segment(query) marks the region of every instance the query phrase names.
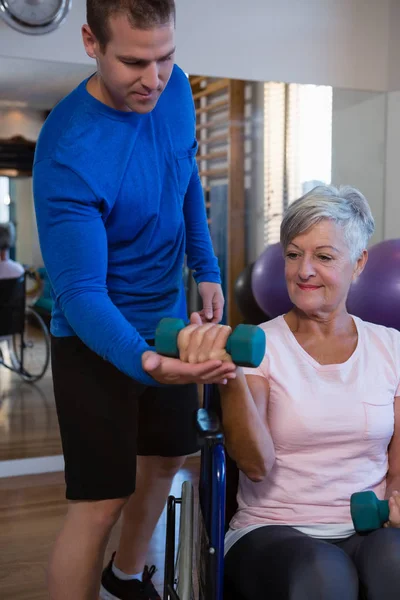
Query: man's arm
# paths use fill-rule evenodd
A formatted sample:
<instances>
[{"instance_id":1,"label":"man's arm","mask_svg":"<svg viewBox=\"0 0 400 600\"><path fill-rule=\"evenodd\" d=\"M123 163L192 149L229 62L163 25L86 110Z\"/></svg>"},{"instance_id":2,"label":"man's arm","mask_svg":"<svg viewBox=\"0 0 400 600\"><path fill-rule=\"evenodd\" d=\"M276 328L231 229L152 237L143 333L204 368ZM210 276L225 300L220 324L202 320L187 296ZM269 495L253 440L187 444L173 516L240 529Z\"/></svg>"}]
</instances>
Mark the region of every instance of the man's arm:
<instances>
[{"instance_id":1,"label":"man's arm","mask_svg":"<svg viewBox=\"0 0 400 600\"><path fill-rule=\"evenodd\" d=\"M34 170L34 195L41 250L52 287L62 311L76 335L90 348L102 357L112 363L120 370L141 383L150 385L167 384L182 384L194 382L219 382L234 373L234 365L215 360L199 365L184 364L180 360L160 356L152 352L145 341L110 300L107 288L108 246L100 202L81 178L71 170L51 160L45 160L36 164Z\"/></svg>"},{"instance_id":2,"label":"man's arm","mask_svg":"<svg viewBox=\"0 0 400 600\"><path fill-rule=\"evenodd\" d=\"M142 369L141 354L150 348L137 331L125 318L109 298L106 282L107 277L108 249L106 233L102 218L100 202L82 179L69 169L51 160L44 160L35 165L33 182L36 214L41 248L46 269L54 292L60 307L74 332L87 346L128 375L145 384L157 385L155 381Z\"/></svg>"}]
</instances>

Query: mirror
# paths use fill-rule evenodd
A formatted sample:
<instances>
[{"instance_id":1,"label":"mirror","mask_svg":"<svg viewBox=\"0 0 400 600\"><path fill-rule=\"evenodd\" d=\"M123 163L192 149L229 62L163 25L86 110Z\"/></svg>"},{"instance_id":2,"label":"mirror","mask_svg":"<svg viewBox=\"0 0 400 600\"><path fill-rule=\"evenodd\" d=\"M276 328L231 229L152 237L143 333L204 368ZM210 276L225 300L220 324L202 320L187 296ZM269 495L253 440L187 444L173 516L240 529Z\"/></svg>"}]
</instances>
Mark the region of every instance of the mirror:
<instances>
[{"instance_id":1,"label":"mirror","mask_svg":"<svg viewBox=\"0 0 400 600\"><path fill-rule=\"evenodd\" d=\"M51 108L94 70L92 66L64 63L0 57L0 222L12 221L15 225L16 239L10 250L10 258L30 269L41 270L43 263L39 245L33 204L31 168L35 143L47 115ZM21 459L33 459L49 457L49 470L62 452L54 400L50 366L38 383L27 383L22 376L0 365L0 473L13 474ZM33 346L24 352L24 366L35 374L41 366L45 347L41 329L31 319L26 324L29 342ZM27 278L27 305L32 307L48 327L49 323L48 290L44 284L39 292L38 282L35 278ZM0 348L5 362L11 366L18 358L19 347L14 348L14 341L0 339ZM14 352L14 361L9 358ZM11 467L9 461L15 461ZM28 468L36 470L34 465Z\"/></svg>"},{"instance_id":2,"label":"mirror","mask_svg":"<svg viewBox=\"0 0 400 600\"><path fill-rule=\"evenodd\" d=\"M372 244L384 238L383 221L385 206L386 93L366 92L294 83L241 81L190 74L197 115L198 163L214 247L220 261L227 300L226 319L231 322L243 319L234 301L234 285L239 274L259 256L266 244L277 242L282 214L288 204L318 183L349 184L359 188L370 202L376 222L376 232ZM17 135L35 141L48 112L58 101L94 70L90 66L0 58L0 140ZM0 366L0 462L18 459L61 455L61 450L52 389L51 370L37 383L32 385ZM16 226L16 244L11 250L11 258L37 270L43 267L34 214L31 177L4 177L0 178L0 221L13 220ZM196 293L188 278L189 305L195 309ZM48 325L49 313L37 306L37 310Z\"/></svg>"}]
</instances>

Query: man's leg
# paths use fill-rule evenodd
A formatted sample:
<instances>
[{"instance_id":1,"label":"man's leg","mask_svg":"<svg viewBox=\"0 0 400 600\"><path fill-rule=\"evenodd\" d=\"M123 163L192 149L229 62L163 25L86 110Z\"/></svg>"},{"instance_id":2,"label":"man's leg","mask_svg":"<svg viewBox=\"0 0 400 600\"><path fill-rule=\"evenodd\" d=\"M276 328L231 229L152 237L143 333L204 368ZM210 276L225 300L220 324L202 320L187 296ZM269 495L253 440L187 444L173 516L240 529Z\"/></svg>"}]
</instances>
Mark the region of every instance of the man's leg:
<instances>
[{"instance_id":1,"label":"man's leg","mask_svg":"<svg viewBox=\"0 0 400 600\"><path fill-rule=\"evenodd\" d=\"M94 502L76 502L70 503L65 521L56 541L49 561L48 582L49 598L54 600L97 600L99 592L101 575L105 551L109 536L113 526L116 522L127 499L119 499Z\"/></svg>"},{"instance_id":2,"label":"man's leg","mask_svg":"<svg viewBox=\"0 0 400 600\"><path fill-rule=\"evenodd\" d=\"M123 510L122 530L118 549L115 559L115 566L125 573L130 574L141 573L144 568L150 542L155 528L166 503L174 476L184 463L186 457L178 457L174 458L151 456L138 457L137 467L136 490Z\"/></svg>"},{"instance_id":3,"label":"man's leg","mask_svg":"<svg viewBox=\"0 0 400 600\"><path fill-rule=\"evenodd\" d=\"M115 559L115 566L125 573L130 574L140 573L143 569L152 535L164 507L169 494L173 478L183 464L187 455L198 450L195 417L198 406L198 393L196 384L188 386L171 386L167 388L148 388L139 400L137 480L135 493L130 499L123 512L123 525L119 547Z\"/></svg>"},{"instance_id":4,"label":"man's leg","mask_svg":"<svg viewBox=\"0 0 400 600\"><path fill-rule=\"evenodd\" d=\"M76 337L56 338L52 337L52 367L55 398L65 461L66 497L70 502L66 519L56 542L50 559L48 581L51 600L97 600L105 549L110 533L122 510L135 488L138 399L144 388L90 350Z\"/></svg>"}]
</instances>

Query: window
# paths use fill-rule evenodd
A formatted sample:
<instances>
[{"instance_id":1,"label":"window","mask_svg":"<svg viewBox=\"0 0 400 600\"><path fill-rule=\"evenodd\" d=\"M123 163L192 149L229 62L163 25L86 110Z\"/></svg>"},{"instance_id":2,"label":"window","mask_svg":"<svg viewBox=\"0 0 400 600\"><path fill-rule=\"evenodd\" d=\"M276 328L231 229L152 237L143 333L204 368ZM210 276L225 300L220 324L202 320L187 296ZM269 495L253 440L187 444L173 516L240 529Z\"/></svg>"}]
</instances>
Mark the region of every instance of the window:
<instances>
[{"instance_id":1,"label":"window","mask_svg":"<svg viewBox=\"0 0 400 600\"><path fill-rule=\"evenodd\" d=\"M280 226L284 212L288 205L319 183L331 183L332 145L332 88L327 86L304 85L269 82L264 84L264 245L276 243L279 239Z\"/></svg>"},{"instance_id":2,"label":"window","mask_svg":"<svg viewBox=\"0 0 400 600\"><path fill-rule=\"evenodd\" d=\"M10 218L10 200L9 179L6 177L0 177L0 222L8 222Z\"/></svg>"}]
</instances>

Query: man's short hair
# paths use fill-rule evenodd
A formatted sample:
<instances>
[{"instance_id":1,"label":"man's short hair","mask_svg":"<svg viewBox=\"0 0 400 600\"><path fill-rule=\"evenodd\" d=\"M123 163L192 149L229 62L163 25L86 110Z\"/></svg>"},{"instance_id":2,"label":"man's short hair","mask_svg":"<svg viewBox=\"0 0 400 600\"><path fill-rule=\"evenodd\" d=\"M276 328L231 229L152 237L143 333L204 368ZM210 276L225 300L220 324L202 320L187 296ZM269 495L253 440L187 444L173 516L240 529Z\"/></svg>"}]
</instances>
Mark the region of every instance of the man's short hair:
<instances>
[{"instance_id":1,"label":"man's short hair","mask_svg":"<svg viewBox=\"0 0 400 600\"><path fill-rule=\"evenodd\" d=\"M99 42L101 48L103 52L111 38L109 23L110 17L119 13L126 14L133 27L141 29L147 29L168 23L171 19L175 20L175 0L87 0L87 22L93 33Z\"/></svg>"}]
</instances>

